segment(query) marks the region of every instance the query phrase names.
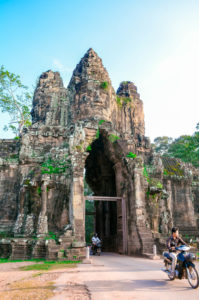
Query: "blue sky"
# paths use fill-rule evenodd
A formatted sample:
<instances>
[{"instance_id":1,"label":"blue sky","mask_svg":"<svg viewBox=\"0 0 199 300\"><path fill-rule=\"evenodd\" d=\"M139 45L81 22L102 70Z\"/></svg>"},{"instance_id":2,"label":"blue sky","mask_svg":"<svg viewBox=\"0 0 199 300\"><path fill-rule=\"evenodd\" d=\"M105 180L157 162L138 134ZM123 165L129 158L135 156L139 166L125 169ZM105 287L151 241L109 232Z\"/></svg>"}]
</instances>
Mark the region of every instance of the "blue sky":
<instances>
[{"instance_id":1,"label":"blue sky","mask_svg":"<svg viewBox=\"0 0 199 300\"><path fill-rule=\"evenodd\" d=\"M32 88L35 84L37 78L44 71L51 69L60 71L66 87L76 65L87 50L92 47L102 59L112 81L114 88L117 89L121 81L130 80L135 83L144 103L146 134L152 141L155 136L165 135L176 137L183 134L192 134L199 119L199 91L198 86L199 76L199 1L189 0L185 1L181 0L166 1L126 0L93 1L87 0L28 0L0 0L0 64L5 66L10 71L20 75L23 83ZM0 113L0 138L13 137L10 133L3 132L2 128L8 118L5 114Z\"/></svg>"}]
</instances>

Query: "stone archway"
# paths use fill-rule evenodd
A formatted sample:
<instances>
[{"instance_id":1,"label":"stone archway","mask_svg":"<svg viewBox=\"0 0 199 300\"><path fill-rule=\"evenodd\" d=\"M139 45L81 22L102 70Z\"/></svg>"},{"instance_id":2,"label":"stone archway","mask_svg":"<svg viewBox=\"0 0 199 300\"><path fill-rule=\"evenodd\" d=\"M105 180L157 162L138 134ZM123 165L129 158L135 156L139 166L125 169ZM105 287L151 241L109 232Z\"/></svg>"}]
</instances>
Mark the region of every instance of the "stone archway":
<instances>
[{"instance_id":1,"label":"stone archway","mask_svg":"<svg viewBox=\"0 0 199 300\"><path fill-rule=\"evenodd\" d=\"M90 199L97 200L99 201L95 201L95 230L103 241L103 245L104 251L119 252L126 253L126 247L124 244L124 238L126 241L126 233L124 225L126 221L126 216L124 217L125 208L124 210L125 203L123 200L123 207L122 204L122 198L117 196L116 170L117 168L110 152L110 143L107 139L106 134L102 132L99 136L92 144L89 151L89 154L85 162L85 179L94 194ZM85 196L85 200L89 198ZM121 236L122 238L122 246L121 243Z\"/></svg>"}]
</instances>

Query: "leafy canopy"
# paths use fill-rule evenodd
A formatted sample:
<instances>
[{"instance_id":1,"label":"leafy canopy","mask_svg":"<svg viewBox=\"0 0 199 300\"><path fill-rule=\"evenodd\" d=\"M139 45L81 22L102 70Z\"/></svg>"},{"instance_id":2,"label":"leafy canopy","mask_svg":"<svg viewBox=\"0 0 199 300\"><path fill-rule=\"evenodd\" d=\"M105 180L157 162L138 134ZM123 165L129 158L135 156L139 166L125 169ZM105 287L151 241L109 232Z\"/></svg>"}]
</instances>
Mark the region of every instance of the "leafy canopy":
<instances>
[{"instance_id":1,"label":"leafy canopy","mask_svg":"<svg viewBox=\"0 0 199 300\"><path fill-rule=\"evenodd\" d=\"M1 66L0 71L0 108L2 112L7 112L11 118L10 122L4 126L4 130L8 130L11 129L16 136L21 135L24 127L28 128L27 127L31 125L31 118L30 111L32 103L32 97L28 91L27 87L23 85L20 79L20 76L5 70L4 66Z\"/></svg>"},{"instance_id":2,"label":"leafy canopy","mask_svg":"<svg viewBox=\"0 0 199 300\"><path fill-rule=\"evenodd\" d=\"M154 140L154 150L158 153L168 156L178 158L185 162L192 163L195 167L199 167L199 122L196 127L196 131L191 135L183 135L178 138L174 140L168 137L159 137Z\"/></svg>"}]
</instances>

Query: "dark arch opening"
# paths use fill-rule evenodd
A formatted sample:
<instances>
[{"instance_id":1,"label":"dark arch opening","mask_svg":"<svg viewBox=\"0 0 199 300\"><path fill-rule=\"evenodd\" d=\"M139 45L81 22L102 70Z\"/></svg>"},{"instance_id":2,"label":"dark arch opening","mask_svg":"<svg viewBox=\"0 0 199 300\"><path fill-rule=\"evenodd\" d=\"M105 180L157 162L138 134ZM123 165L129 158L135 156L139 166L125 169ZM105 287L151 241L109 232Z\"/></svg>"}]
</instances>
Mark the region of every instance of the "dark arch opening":
<instances>
[{"instance_id":1,"label":"dark arch opening","mask_svg":"<svg viewBox=\"0 0 199 300\"><path fill-rule=\"evenodd\" d=\"M92 143L90 152L86 160L85 165L85 178L86 182L89 186L92 191L94 196L107 196L112 197L116 196L116 185L115 178L114 165L112 161L110 160L108 150L107 152L108 142L105 137L100 133L100 137ZM117 252L117 203L108 201L95 201L94 204L95 209L94 220L94 231L98 233L103 242L103 250L106 251Z\"/></svg>"}]
</instances>

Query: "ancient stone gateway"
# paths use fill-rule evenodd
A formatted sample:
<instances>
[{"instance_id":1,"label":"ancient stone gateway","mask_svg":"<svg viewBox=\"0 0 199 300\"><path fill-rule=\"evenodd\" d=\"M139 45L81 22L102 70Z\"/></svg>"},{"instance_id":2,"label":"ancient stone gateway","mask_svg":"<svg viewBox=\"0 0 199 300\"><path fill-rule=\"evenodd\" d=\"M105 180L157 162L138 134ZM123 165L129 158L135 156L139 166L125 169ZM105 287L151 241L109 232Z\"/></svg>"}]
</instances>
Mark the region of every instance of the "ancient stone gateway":
<instances>
[{"instance_id":1,"label":"ancient stone gateway","mask_svg":"<svg viewBox=\"0 0 199 300\"><path fill-rule=\"evenodd\" d=\"M62 80L58 72L46 71L40 77L33 97L32 126L25 130L19 140L0 140L0 256L15 258L42 257L53 259L61 257L74 258L85 256L85 208L84 179L93 191L93 196L114 197L118 198L117 205L113 202L98 202L96 224L104 239L111 237L111 247L115 251L131 255L152 252L152 246L155 241L161 249L162 240L167 235L173 224L179 226L183 233L194 237L198 237L199 215L199 170L178 160L154 155L149 139L145 137L145 130L143 105L135 85L129 81L121 82L116 94L113 88L109 76L100 59L93 49L89 49L75 69L68 87L64 88Z\"/></svg>"},{"instance_id":2,"label":"ancient stone gateway","mask_svg":"<svg viewBox=\"0 0 199 300\"><path fill-rule=\"evenodd\" d=\"M119 197L92 196L85 196L85 200L89 200L100 201L102 202L100 206L98 206L98 214L96 217L96 223L95 230L99 235L103 242L105 242L105 246L104 248L112 251L116 251L123 254L127 253L127 237L126 214L126 205L125 200ZM106 210L106 218L103 223L103 208L107 209ZM116 206L111 206L109 202L115 202ZM104 206L102 201L108 202ZM112 209L112 215L111 212L111 207ZM114 235L114 240L112 239Z\"/></svg>"}]
</instances>

